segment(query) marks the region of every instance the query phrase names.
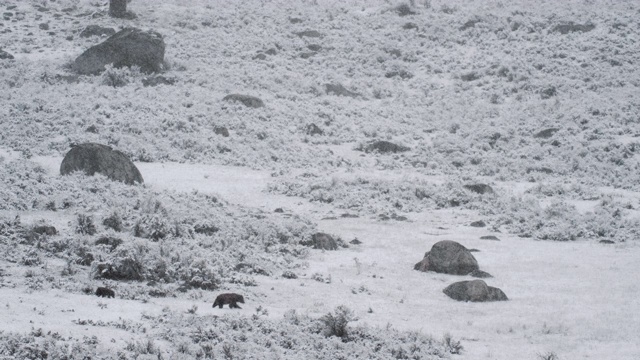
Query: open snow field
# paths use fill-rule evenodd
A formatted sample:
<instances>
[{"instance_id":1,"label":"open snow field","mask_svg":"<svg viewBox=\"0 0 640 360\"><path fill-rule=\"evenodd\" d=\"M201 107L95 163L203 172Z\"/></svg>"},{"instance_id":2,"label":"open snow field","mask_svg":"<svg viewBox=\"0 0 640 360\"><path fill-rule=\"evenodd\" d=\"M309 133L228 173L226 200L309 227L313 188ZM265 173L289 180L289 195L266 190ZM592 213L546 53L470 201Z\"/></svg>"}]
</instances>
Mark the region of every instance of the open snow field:
<instances>
[{"instance_id":1,"label":"open snow field","mask_svg":"<svg viewBox=\"0 0 640 360\"><path fill-rule=\"evenodd\" d=\"M322 1L133 0L128 6L138 17L130 21L108 17L106 2L85 0L0 0L0 48L16 58L0 60L0 358L190 359L195 358L254 359L640 359L640 233L640 129L639 74L640 4L635 1L576 0L566 1ZM83 51L107 37L78 37L88 24L120 29L129 26L158 31L166 42L165 73L174 85L144 86L147 76L136 69L109 69L101 76L75 76L67 66ZM412 270L439 240L454 240L471 249L481 268L494 276L485 282L506 292L509 302L457 303L441 291L451 283L474 278ZM144 185L115 184L103 176L59 175L60 163L72 144L95 141L122 151L134 161L145 181ZM316 250L300 245L317 231L330 234L346 245L335 251ZM211 308L217 293L238 292L246 298L241 310ZM221 100L232 92L260 97L266 106L254 109ZM348 308L347 336L339 337L328 321L343 306ZM386 140L407 148L404 152L384 153L367 148L376 140ZM481 195L465 190L464 184L489 184L495 193ZM115 299L93 296L98 285L115 289ZM38 225L56 226L57 235L36 235ZM98 265L113 266L116 275L104 275ZM329 85L342 85L345 91L338 95ZM482 219L486 227L469 226ZM492 234L500 241L479 239Z\"/></svg>"}]
</instances>

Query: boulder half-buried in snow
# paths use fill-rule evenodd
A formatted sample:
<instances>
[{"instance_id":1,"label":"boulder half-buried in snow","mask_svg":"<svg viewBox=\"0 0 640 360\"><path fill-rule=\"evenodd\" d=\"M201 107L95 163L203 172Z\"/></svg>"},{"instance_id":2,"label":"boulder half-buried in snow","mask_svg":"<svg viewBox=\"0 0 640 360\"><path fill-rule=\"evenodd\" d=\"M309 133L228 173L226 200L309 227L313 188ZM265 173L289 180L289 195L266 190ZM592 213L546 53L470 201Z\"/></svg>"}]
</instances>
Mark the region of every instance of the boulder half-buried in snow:
<instances>
[{"instance_id":1,"label":"boulder half-buried in snow","mask_svg":"<svg viewBox=\"0 0 640 360\"><path fill-rule=\"evenodd\" d=\"M506 294L498 288L488 286L483 280L475 280L471 281L463 281L454 283L445 288L443 291L446 295L455 300L462 301L480 302L497 301L504 301L508 300Z\"/></svg>"},{"instance_id":2,"label":"boulder half-buried in snow","mask_svg":"<svg viewBox=\"0 0 640 360\"><path fill-rule=\"evenodd\" d=\"M135 28L126 28L111 36L103 42L88 49L76 59L73 67L76 72L86 75L98 74L104 71L106 65L112 64L117 68L124 67L139 66L141 71L145 73L149 73L160 72L163 67L165 44L161 34L153 31L145 31Z\"/></svg>"},{"instance_id":3,"label":"boulder half-buried in snow","mask_svg":"<svg viewBox=\"0 0 640 360\"><path fill-rule=\"evenodd\" d=\"M144 182L140 172L127 156L123 153L116 150L112 150L109 146L93 143L85 143L74 146L65 156L61 164L60 171L61 175L66 175L76 171L84 171L87 175L102 174L113 180L120 181L129 184L140 183Z\"/></svg>"}]
</instances>

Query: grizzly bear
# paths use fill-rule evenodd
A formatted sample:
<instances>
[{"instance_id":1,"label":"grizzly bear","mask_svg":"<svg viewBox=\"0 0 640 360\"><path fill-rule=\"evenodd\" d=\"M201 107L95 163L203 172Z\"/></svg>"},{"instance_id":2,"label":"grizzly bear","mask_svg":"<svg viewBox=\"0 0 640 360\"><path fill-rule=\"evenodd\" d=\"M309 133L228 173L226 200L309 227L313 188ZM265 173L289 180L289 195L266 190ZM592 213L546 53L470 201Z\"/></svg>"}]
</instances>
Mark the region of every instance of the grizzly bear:
<instances>
[{"instance_id":1,"label":"grizzly bear","mask_svg":"<svg viewBox=\"0 0 640 360\"><path fill-rule=\"evenodd\" d=\"M113 290L103 287L98 287L95 294L98 296L103 297L113 298L115 297L115 293Z\"/></svg>"},{"instance_id":2,"label":"grizzly bear","mask_svg":"<svg viewBox=\"0 0 640 360\"><path fill-rule=\"evenodd\" d=\"M225 293L217 296L213 304L213 307L219 306L219 308L222 308L224 304L229 304L229 308L233 308L242 309L236 304L239 302L244 304L244 300L243 296L238 294L232 293Z\"/></svg>"}]
</instances>

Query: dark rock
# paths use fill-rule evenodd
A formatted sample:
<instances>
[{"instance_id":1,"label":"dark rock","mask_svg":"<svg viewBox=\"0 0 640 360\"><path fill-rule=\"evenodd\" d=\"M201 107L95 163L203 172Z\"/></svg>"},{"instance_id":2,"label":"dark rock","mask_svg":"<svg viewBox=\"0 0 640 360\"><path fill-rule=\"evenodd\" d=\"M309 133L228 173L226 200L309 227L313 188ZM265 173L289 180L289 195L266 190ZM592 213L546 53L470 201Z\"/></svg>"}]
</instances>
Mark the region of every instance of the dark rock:
<instances>
[{"instance_id":1,"label":"dark rock","mask_svg":"<svg viewBox=\"0 0 640 360\"><path fill-rule=\"evenodd\" d=\"M93 143L83 143L75 146L65 155L60 168L61 175L66 175L76 171L83 171L88 175L93 175L96 173L100 173L113 180L124 182L128 184L143 183L144 181L139 171L127 156L121 152L104 145Z\"/></svg>"},{"instance_id":2,"label":"dark rock","mask_svg":"<svg viewBox=\"0 0 640 360\"><path fill-rule=\"evenodd\" d=\"M371 152L388 153L395 153L404 152L410 150L410 148L392 143L388 141L380 140L367 145L363 150L367 153Z\"/></svg>"},{"instance_id":3,"label":"dark rock","mask_svg":"<svg viewBox=\"0 0 640 360\"><path fill-rule=\"evenodd\" d=\"M74 69L81 74L98 74L104 71L106 65L111 64L117 68L124 67L139 66L142 72L147 73L160 72L163 68L165 45L163 38L159 33L152 31L145 31L135 28L126 28L116 33L100 44L93 46L87 50L75 60Z\"/></svg>"},{"instance_id":4,"label":"dark rock","mask_svg":"<svg viewBox=\"0 0 640 360\"><path fill-rule=\"evenodd\" d=\"M303 59L307 59L316 55L318 53L314 52L305 52L298 55Z\"/></svg>"},{"instance_id":5,"label":"dark rock","mask_svg":"<svg viewBox=\"0 0 640 360\"><path fill-rule=\"evenodd\" d=\"M545 167L530 167L526 169L526 173L528 174L532 172L538 172L548 174L552 174L553 172L553 170L549 168Z\"/></svg>"},{"instance_id":6,"label":"dark rock","mask_svg":"<svg viewBox=\"0 0 640 360\"><path fill-rule=\"evenodd\" d=\"M486 225L485 221L479 220L471 223L470 226L475 227L485 227Z\"/></svg>"},{"instance_id":7,"label":"dark rock","mask_svg":"<svg viewBox=\"0 0 640 360\"><path fill-rule=\"evenodd\" d=\"M444 240L434 244L430 251L426 253L422 261L415 265L413 269L425 272L428 271L434 271L440 273L444 273L456 275L466 275L474 271L479 269L477 261L467 248L456 242L448 240Z\"/></svg>"},{"instance_id":8,"label":"dark rock","mask_svg":"<svg viewBox=\"0 0 640 360\"><path fill-rule=\"evenodd\" d=\"M484 240L488 240L499 241L501 240L495 236L491 235L487 235L485 236L481 236L480 239Z\"/></svg>"},{"instance_id":9,"label":"dark rock","mask_svg":"<svg viewBox=\"0 0 640 360\"><path fill-rule=\"evenodd\" d=\"M256 97L247 95L235 94L229 94L222 99L225 101L232 101L239 102L248 107L255 108L259 108L265 106L262 100Z\"/></svg>"},{"instance_id":10,"label":"dark rock","mask_svg":"<svg viewBox=\"0 0 640 360\"><path fill-rule=\"evenodd\" d=\"M480 302L497 301L504 301L508 300L507 296L498 288L488 286L483 280L474 280L468 281L457 282L450 285L443 290L446 295L455 300L462 301Z\"/></svg>"},{"instance_id":11,"label":"dark rock","mask_svg":"<svg viewBox=\"0 0 640 360\"><path fill-rule=\"evenodd\" d=\"M476 278L491 278L494 277L490 274L484 271L480 270L476 270L472 272L469 275Z\"/></svg>"},{"instance_id":12,"label":"dark rock","mask_svg":"<svg viewBox=\"0 0 640 360\"><path fill-rule=\"evenodd\" d=\"M542 138L544 139L551 138L554 134L560 130L559 128L551 128L540 131L533 136L535 138Z\"/></svg>"},{"instance_id":13,"label":"dark rock","mask_svg":"<svg viewBox=\"0 0 640 360\"><path fill-rule=\"evenodd\" d=\"M474 81L480 79L481 75L478 73L474 71L460 75L460 79L467 82Z\"/></svg>"},{"instance_id":14,"label":"dark rock","mask_svg":"<svg viewBox=\"0 0 640 360\"><path fill-rule=\"evenodd\" d=\"M0 60L9 60L14 59L14 56L11 54L3 50L0 50Z\"/></svg>"},{"instance_id":15,"label":"dark rock","mask_svg":"<svg viewBox=\"0 0 640 360\"><path fill-rule=\"evenodd\" d=\"M357 245L362 244L362 242L356 238L355 238L349 242L350 244Z\"/></svg>"},{"instance_id":16,"label":"dark rock","mask_svg":"<svg viewBox=\"0 0 640 360\"><path fill-rule=\"evenodd\" d=\"M98 26L100 25L89 25L78 35L83 38L87 38L93 36L104 36L102 35L110 36L114 35L116 32L113 28Z\"/></svg>"},{"instance_id":17,"label":"dark rock","mask_svg":"<svg viewBox=\"0 0 640 360\"><path fill-rule=\"evenodd\" d=\"M494 193L494 191L490 185L484 184L478 183L480 184L471 184L463 185L464 188L472 192L474 192L480 194L490 194Z\"/></svg>"},{"instance_id":18,"label":"dark rock","mask_svg":"<svg viewBox=\"0 0 640 360\"><path fill-rule=\"evenodd\" d=\"M284 210L281 208L277 208L273 211L276 213L284 213Z\"/></svg>"},{"instance_id":19,"label":"dark rock","mask_svg":"<svg viewBox=\"0 0 640 360\"><path fill-rule=\"evenodd\" d=\"M316 125L312 123L306 126L306 134L311 136L316 135L323 135L324 132Z\"/></svg>"},{"instance_id":20,"label":"dark rock","mask_svg":"<svg viewBox=\"0 0 640 360\"><path fill-rule=\"evenodd\" d=\"M214 129L214 133L218 135L222 135L224 137L228 137L230 136L229 132L227 128L223 126L216 126Z\"/></svg>"},{"instance_id":21,"label":"dark rock","mask_svg":"<svg viewBox=\"0 0 640 360\"><path fill-rule=\"evenodd\" d=\"M256 55L251 59L256 60L265 60L267 57L264 53L260 53Z\"/></svg>"},{"instance_id":22,"label":"dark rock","mask_svg":"<svg viewBox=\"0 0 640 360\"><path fill-rule=\"evenodd\" d=\"M157 76L152 76L143 78L142 81L143 86L148 87L154 87L160 85L174 85L176 81L176 79L172 78L168 78L164 76L160 75L155 75Z\"/></svg>"},{"instance_id":23,"label":"dark rock","mask_svg":"<svg viewBox=\"0 0 640 360\"><path fill-rule=\"evenodd\" d=\"M416 14L416 12L412 10L410 6L407 4L401 4L396 7L395 10L398 15L402 17Z\"/></svg>"},{"instance_id":24,"label":"dark rock","mask_svg":"<svg viewBox=\"0 0 640 360\"><path fill-rule=\"evenodd\" d=\"M476 27L475 26L476 24L481 22L481 20L479 19L468 20L464 25L463 24L460 28L461 31L464 31L470 28Z\"/></svg>"},{"instance_id":25,"label":"dark rock","mask_svg":"<svg viewBox=\"0 0 640 360\"><path fill-rule=\"evenodd\" d=\"M85 129L85 132L91 133L98 134L99 132L96 126L95 125L91 125Z\"/></svg>"},{"instance_id":26,"label":"dark rock","mask_svg":"<svg viewBox=\"0 0 640 360\"><path fill-rule=\"evenodd\" d=\"M548 99L552 97L557 95L557 91L556 87L552 86L547 88L546 88L541 91L541 98L544 99Z\"/></svg>"},{"instance_id":27,"label":"dark rock","mask_svg":"<svg viewBox=\"0 0 640 360\"><path fill-rule=\"evenodd\" d=\"M411 79L414 75L411 73L405 70L399 70L397 71L391 71L386 73L385 76L386 78L399 77L404 80Z\"/></svg>"},{"instance_id":28,"label":"dark rock","mask_svg":"<svg viewBox=\"0 0 640 360\"><path fill-rule=\"evenodd\" d=\"M265 50L265 54L270 55L272 56L277 54L277 50L275 48L271 48L266 51Z\"/></svg>"},{"instance_id":29,"label":"dark rock","mask_svg":"<svg viewBox=\"0 0 640 360\"><path fill-rule=\"evenodd\" d=\"M480 251L479 249L471 248L467 250L472 253L476 252L480 252Z\"/></svg>"},{"instance_id":30,"label":"dark rock","mask_svg":"<svg viewBox=\"0 0 640 360\"><path fill-rule=\"evenodd\" d=\"M564 35L574 32L589 32L595 28L595 24L576 24L573 22L569 22L566 24L560 24L555 26L551 31L553 32L557 32Z\"/></svg>"},{"instance_id":31,"label":"dark rock","mask_svg":"<svg viewBox=\"0 0 640 360\"><path fill-rule=\"evenodd\" d=\"M410 22L403 24L403 29L408 30L414 29L418 30L418 26L414 23Z\"/></svg>"},{"instance_id":32,"label":"dark rock","mask_svg":"<svg viewBox=\"0 0 640 360\"><path fill-rule=\"evenodd\" d=\"M325 90L326 94L331 95L350 97L354 98L360 96L360 94L347 90L343 85L339 84L325 84Z\"/></svg>"},{"instance_id":33,"label":"dark rock","mask_svg":"<svg viewBox=\"0 0 640 360\"><path fill-rule=\"evenodd\" d=\"M57 230L54 226L46 225L38 225L40 226L36 226L32 229L33 233L40 235L46 235L50 236L57 235Z\"/></svg>"},{"instance_id":34,"label":"dark rock","mask_svg":"<svg viewBox=\"0 0 640 360\"><path fill-rule=\"evenodd\" d=\"M39 25L39 29L44 30L49 30L49 24L47 23L42 23L40 24Z\"/></svg>"},{"instance_id":35,"label":"dark rock","mask_svg":"<svg viewBox=\"0 0 640 360\"><path fill-rule=\"evenodd\" d=\"M301 32L297 32L294 34L300 37L304 37L319 38L323 36L322 34L315 30L306 30Z\"/></svg>"},{"instance_id":36,"label":"dark rock","mask_svg":"<svg viewBox=\"0 0 640 360\"><path fill-rule=\"evenodd\" d=\"M321 50L323 48L320 45L316 44L310 44L306 46L308 47L307 48L312 51L317 52Z\"/></svg>"},{"instance_id":37,"label":"dark rock","mask_svg":"<svg viewBox=\"0 0 640 360\"><path fill-rule=\"evenodd\" d=\"M303 22L303 20L299 18L289 18L289 20L291 24L295 24Z\"/></svg>"},{"instance_id":38,"label":"dark rock","mask_svg":"<svg viewBox=\"0 0 640 360\"><path fill-rule=\"evenodd\" d=\"M600 240L599 243L604 244L615 244L615 242L610 240Z\"/></svg>"},{"instance_id":39,"label":"dark rock","mask_svg":"<svg viewBox=\"0 0 640 360\"><path fill-rule=\"evenodd\" d=\"M333 250L337 250L338 246L336 241L329 235L325 233L316 233L312 235L311 241L300 242L301 244L307 246L311 246L315 249Z\"/></svg>"},{"instance_id":40,"label":"dark rock","mask_svg":"<svg viewBox=\"0 0 640 360\"><path fill-rule=\"evenodd\" d=\"M354 214L346 213L344 213L339 216L342 218L359 218L359 216Z\"/></svg>"}]
</instances>

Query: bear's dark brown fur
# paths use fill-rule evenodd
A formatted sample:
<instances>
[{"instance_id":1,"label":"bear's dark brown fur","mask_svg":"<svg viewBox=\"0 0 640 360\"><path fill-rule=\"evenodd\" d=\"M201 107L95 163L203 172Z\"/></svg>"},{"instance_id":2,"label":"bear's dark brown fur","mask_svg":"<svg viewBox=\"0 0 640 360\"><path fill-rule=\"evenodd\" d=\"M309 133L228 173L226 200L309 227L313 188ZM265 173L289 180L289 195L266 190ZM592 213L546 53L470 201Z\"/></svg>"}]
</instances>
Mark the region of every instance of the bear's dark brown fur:
<instances>
[{"instance_id":1,"label":"bear's dark brown fur","mask_svg":"<svg viewBox=\"0 0 640 360\"><path fill-rule=\"evenodd\" d=\"M98 296L103 297L113 298L115 297L115 293L113 290L103 287L98 287L95 294Z\"/></svg>"},{"instance_id":2,"label":"bear's dark brown fur","mask_svg":"<svg viewBox=\"0 0 640 360\"><path fill-rule=\"evenodd\" d=\"M234 308L241 309L237 304L239 302L244 304L244 300L243 296L238 294L232 293L219 294L213 303L213 307L219 306L219 308L222 308L224 304L229 304L229 308Z\"/></svg>"}]
</instances>

